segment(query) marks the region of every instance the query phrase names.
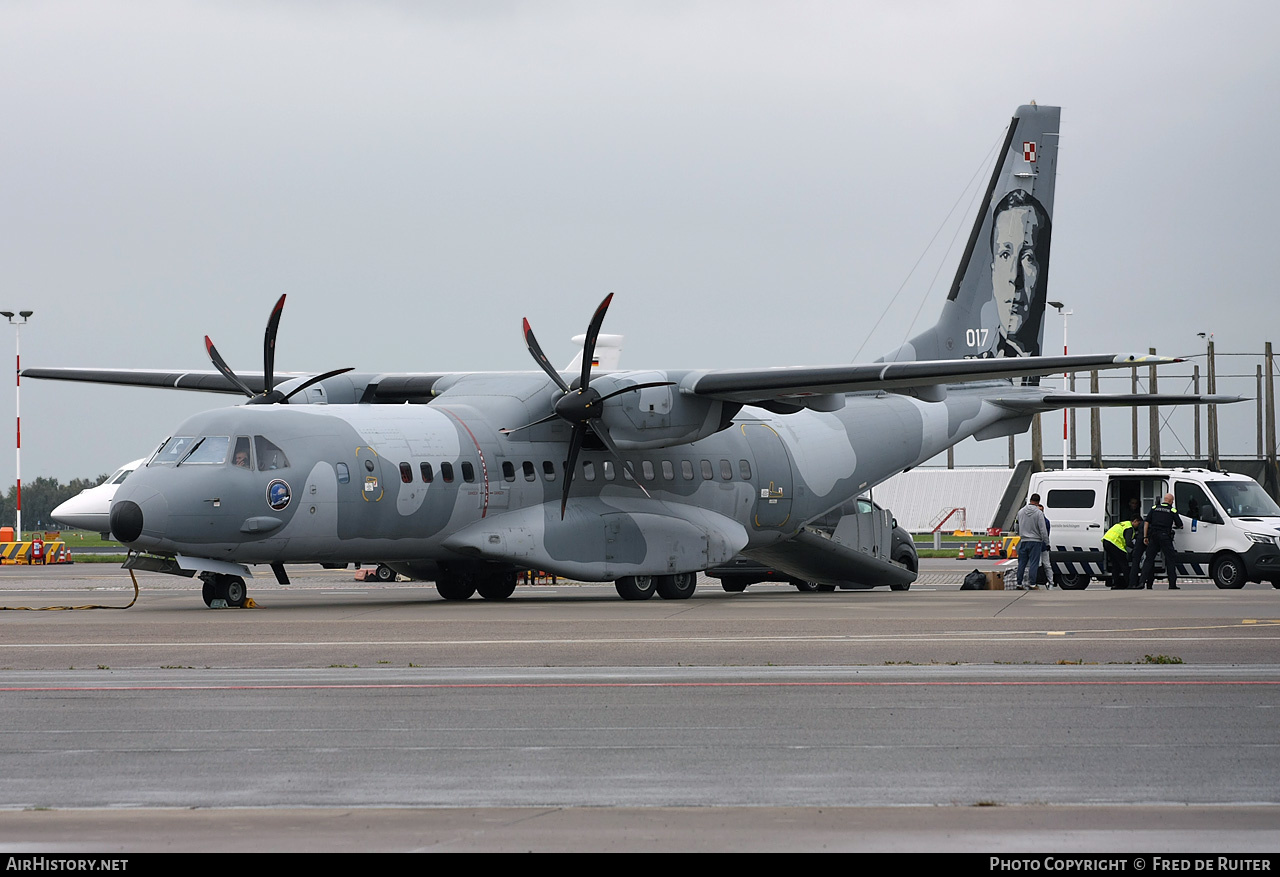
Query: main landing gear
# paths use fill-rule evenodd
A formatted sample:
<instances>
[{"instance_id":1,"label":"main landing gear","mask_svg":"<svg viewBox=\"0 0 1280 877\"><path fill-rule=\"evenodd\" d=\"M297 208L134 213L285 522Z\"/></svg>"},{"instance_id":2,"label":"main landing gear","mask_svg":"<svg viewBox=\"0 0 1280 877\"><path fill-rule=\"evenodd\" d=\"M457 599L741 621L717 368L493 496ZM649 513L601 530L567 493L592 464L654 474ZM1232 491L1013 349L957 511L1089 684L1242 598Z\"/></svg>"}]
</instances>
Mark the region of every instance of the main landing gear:
<instances>
[{"instance_id":1,"label":"main landing gear","mask_svg":"<svg viewBox=\"0 0 1280 877\"><path fill-rule=\"evenodd\" d=\"M199 576L203 583L202 596L207 607L213 607L215 601L222 601L228 608L241 608L245 605L247 598L247 588L243 577L205 572Z\"/></svg>"},{"instance_id":2,"label":"main landing gear","mask_svg":"<svg viewBox=\"0 0 1280 877\"><path fill-rule=\"evenodd\" d=\"M444 599L450 601L460 601L469 599L472 595L478 592L483 599L495 601L508 599L515 590L518 574L514 571L485 571L479 572L459 571L446 573L442 572L436 579L435 585L438 593Z\"/></svg>"},{"instance_id":3,"label":"main landing gear","mask_svg":"<svg viewBox=\"0 0 1280 877\"><path fill-rule=\"evenodd\" d=\"M620 597L626 600L647 600L655 593L667 600L688 599L694 593L696 586L696 573L683 573L674 575L652 576L629 576L616 580L615 587Z\"/></svg>"}]
</instances>

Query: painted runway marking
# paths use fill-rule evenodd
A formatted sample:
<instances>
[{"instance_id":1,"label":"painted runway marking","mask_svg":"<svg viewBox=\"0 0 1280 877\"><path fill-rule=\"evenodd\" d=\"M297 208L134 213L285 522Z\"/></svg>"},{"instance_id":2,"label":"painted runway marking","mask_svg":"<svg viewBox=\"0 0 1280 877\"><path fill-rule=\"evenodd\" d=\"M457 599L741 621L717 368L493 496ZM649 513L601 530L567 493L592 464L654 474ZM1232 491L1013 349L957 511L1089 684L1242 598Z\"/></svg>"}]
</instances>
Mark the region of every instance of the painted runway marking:
<instances>
[{"instance_id":1,"label":"painted runway marking","mask_svg":"<svg viewBox=\"0 0 1280 877\"><path fill-rule=\"evenodd\" d=\"M483 689L714 688L752 688L941 687L1061 687L1144 686L1149 687L1280 686L1280 680L1060 680L1040 681L1022 680L1000 681L846 681L642 682L489 682L465 683L394 683L228 684L86 686L0 686L1 693L70 692L208 691L351 690L438 690Z\"/></svg>"}]
</instances>

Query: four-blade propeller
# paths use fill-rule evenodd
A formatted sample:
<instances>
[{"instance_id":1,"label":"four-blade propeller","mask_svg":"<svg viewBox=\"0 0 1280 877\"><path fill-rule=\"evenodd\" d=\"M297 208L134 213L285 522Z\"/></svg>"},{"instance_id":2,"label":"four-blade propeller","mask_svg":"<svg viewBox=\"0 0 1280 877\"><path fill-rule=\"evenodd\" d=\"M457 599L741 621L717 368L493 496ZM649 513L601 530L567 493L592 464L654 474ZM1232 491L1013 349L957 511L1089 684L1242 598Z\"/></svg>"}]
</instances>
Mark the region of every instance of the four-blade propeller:
<instances>
[{"instance_id":1,"label":"four-blade propeller","mask_svg":"<svg viewBox=\"0 0 1280 877\"><path fill-rule=\"evenodd\" d=\"M264 388L262 394L256 394L230 368L217 350L209 336L205 336L206 351L216 369L250 399L246 404L262 404L285 403L293 396L316 383L353 370L351 367L333 370L310 378L285 394L274 388L274 365L276 337L286 295L282 294L271 312L264 336Z\"/></svg>"},{"instance_id":2,"label":"four-blade propeller","mask_svg":"<svg viewBox=\"0 0 1280 877\"><path fill-rule=\"evenodd\" d=\"M671 386L675 383L668 381L641 383L602 394L590 385L590 374L597 341L604 318L613 296L611 292L599 305L590 322L584 343L581 374L575 389L566 384L563 378L552 366L538 343L527 318L522 325L526 344L535 361L563 393L554 403L552 414L525 426L501 430L505 435L557 419L567 421L572 427L562 495L561 517L564 518L578 456L589 429L629 472L633 481L648 496L647 492L636 477L630 463L623 460L619 450L601 419L606 401L624 393L660 386Z\"/></svg>"}]
</instances>

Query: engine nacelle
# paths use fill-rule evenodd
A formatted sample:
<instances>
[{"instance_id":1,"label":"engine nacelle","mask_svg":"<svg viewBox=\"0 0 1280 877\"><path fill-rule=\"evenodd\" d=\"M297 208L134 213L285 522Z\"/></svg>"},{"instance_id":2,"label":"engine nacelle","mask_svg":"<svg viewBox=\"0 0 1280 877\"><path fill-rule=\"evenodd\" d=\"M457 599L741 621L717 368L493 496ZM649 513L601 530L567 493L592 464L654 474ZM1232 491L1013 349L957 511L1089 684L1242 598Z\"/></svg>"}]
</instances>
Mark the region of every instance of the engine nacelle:
<instances>
[{"instance_id":1,"label":"engine nacelle","mask_svg":"<svg viewBox=\"0 0 1280 877\"><path fill-rule=\"evenodd\" d=\"M606 401L602 421L619 448L625 450L653 449L694 442L727 428L742 406L738 404L681 394L677 384L667 386L649 387L621 394ZM603 395L639 384L671 380L668 372L652 371L604 375L593 380L591 386Z\"/></svg>"}]
</instances>

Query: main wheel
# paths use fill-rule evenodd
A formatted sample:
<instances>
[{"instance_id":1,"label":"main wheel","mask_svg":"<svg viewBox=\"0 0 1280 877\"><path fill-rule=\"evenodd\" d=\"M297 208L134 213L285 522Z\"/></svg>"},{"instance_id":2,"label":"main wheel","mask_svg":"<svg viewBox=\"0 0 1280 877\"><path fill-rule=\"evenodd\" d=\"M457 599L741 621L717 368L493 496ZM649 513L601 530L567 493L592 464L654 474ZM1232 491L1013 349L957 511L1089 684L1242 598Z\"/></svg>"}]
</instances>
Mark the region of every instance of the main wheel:
<instances>
[{"instance_id":1,"label":"main wheel","mask_svg":"<svg viewBox=\"0 0 1280 877\"><path fill-rule=\"evenodd\" d=\"M481 577L478 581L476 590L484 600L504 600L510 597L516 588L517 573L513 572L499 573Z\"/></svg>"},{"instance_id":2,"label":"main wheel","mask_svg":"<svg viewBox=\"0 0 1280 877\"><path fill-rule=\"evenodd\" d=\"M620 597L626 600L646 600L652 597L655 592L655 582L653 576L627 576L616 580L615 587Z\"/></svg>"},{"instance_id":3,"label":"main wheel","mask_svg":"<svg viewBox=\"0 0 1280 877\"><path fill-rule=\"evenodd\" d=\"M912 583L908 582L907 583L897 584L892 584L889 586L891 591L906 591L910 589Z\"/></svg>"},{"instance_id":4,"label":"main wheel","mask_svg":"<svg viewBox=\"0 0 1280 877\"><path fill-rule=\"evenodd\" d=\"M207 607L211 607L216 593L215 585L210 581L205 580L202 586L202 597Z\"/></svg>"},{"instance_id":5,"label":"main wheel","mask_svg":"<svg viewBox=\"0 0 1280 877\"><path fill-rule=\"evenodd\" d=\"M799 592L815 592L821 588L816 582L797 579L790 579L790 584L794 586Z\"/></svg>"},{"instance_id":6,"label":"main wheel","mask_svg":"<svg viewBox=\"0 0 1280 877\"><path fill-rule=\"evenodd\" d=\"M220 589L229 607L242 608L245 604L247 597L247 588L243 578L238 576L223 576Z\"/></svg>"},{"instance_id":7,"label":"main wheel","mask_svg":"<svg viewBox=\"0 0 1280 877\"><path fill-rule=\"evenodd\" d=\"M696 575L692 573L682 573L673 575L667 575L655 577L655 588L659 596L667 600L688 599L694 593L696 586Z\"/></svg>"},{"instance_id":8,"label":"main wheel","mask_svg":"<svg viewBox=\"0 0 1280 877\"><path fill-rule=\"evenodd\" d=\"M835 585L823 584L818 584L815 589L816 591L823 592L833 592L837 589Z\"/></svg>"},{"instance_id":9,"label":"main wheel","mask_svg":"<svg viewBox=\"0 0 1280 877\"><path fill-rule=\"evenodd\" d=\"M1241 589L1245 583L1245 571L1243 562L1239 556L1231 553L1226 553L1215 559L1211 567L1211 576L1219 589Z\"/></svg>"},{"instance_id":10,"label":"main wheel","mask_svg":"<svg viewBox=\"0 0 1280 877\"><path fill-rule=\"evenodd\" d=\"M396 572L384 564L379 564L375 571L375 578L381 582L391 582L395 581L397 576Z\"/></svg>"},{"instance_id":11,"label":"main wheel","mask_svg":"<svg viewBox=\"0 0 1280 877\"><path fill-rule=\"evenodd\" d=\"M443 599L451 601L463 601L468 599L474 594L476 589L473 581L470 576L448 575L437 579L435 585L438 593Z\"/></svg>"},{"instance_id":12,"label":"main wheel","mask_svg":"<svg viewBox=\"0 0 1280 877\"><path fill-rule=\"evenodd\" d=\"M1057 584L1061 589L1068 590L1083 590L1087 588L1090 580L1089 576L1076 572L1061 571L1057 573Z\"/></svg>"}]
</instances>

